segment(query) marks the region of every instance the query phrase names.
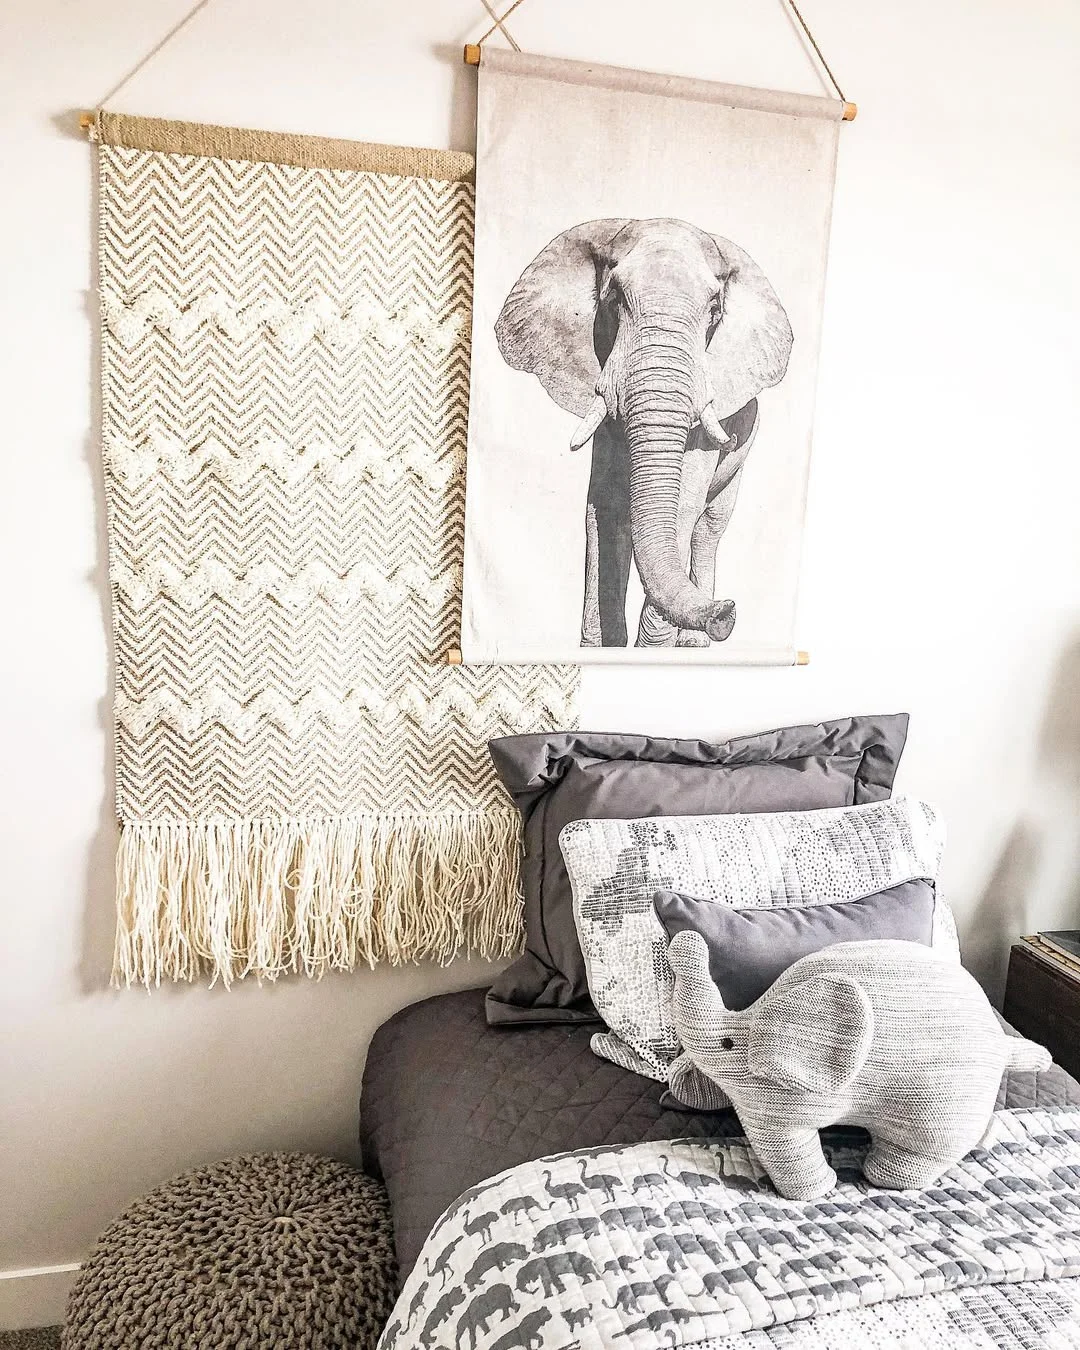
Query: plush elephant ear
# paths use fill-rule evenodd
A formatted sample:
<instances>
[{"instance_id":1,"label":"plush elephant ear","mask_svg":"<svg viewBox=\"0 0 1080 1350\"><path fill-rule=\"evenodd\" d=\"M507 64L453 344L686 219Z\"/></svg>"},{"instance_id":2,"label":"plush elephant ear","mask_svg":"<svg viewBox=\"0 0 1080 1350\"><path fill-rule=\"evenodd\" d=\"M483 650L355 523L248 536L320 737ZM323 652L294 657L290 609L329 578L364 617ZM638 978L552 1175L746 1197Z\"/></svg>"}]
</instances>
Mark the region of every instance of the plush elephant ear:
<instances>
[{"instance_id":1,"label":"plush elephant ear","mask_svg":"<svg viewBox=\"0 0 1080 1350\"><path fill-rule=\"evenodd\" d=\"M747 253L729 240L714 234L713 239L722 256L721 273L726 279L720 322L710 341L706 356L718 416L723 418L739 410L762 390L778 383L786 373L793 340L793 336L787 314L764 273Z\"/></svg>"},{"instance_id":2,"label":"plush elephant ear","mask_svg":"<svg viewBox=\"0 0 1080 1350\"><path fill-rule=\"evenodd\" d=\"M608 245L627 221L613 218L590 221L571 228L552 240L524 270L506 299L494 329L502 356L512 368L536 375L551 398L564 409L580 417L594 400L600 365L594 351L593 330L599 287Z\"/></svg>"},{"instance_id":3,"label":"plush elephant ear","mask_svg":"<svg viewBox=\"0 0 1080 1350\"><path fill-rule=\"evenodd\" d=\"M776 997L763 996L752 1018L748 1043L748 1065L753 1074L788 1086L814 1092L829 1093L840 1091L853 1080L868 1056L873 1033L873 1012L867 996L857 983L843 976L820 973L800 982Z\"/></svg>"}]
</instances>

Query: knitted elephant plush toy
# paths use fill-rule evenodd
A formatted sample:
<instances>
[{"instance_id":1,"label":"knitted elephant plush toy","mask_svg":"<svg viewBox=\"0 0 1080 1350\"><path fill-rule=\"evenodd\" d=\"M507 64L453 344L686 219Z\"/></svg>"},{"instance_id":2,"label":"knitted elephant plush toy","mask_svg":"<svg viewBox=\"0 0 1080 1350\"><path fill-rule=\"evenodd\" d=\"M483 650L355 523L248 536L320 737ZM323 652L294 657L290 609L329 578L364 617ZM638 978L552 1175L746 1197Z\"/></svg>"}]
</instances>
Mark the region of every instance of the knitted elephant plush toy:
<instances>
[{"instance_id":1,"label":"knitted elephant plush toy","mask_svg":"<svg viewBox=\"0 0 1080 1350\"><path fill-rule=\"evenodd\" d=\"M990 1123L1004 1070L1042 1070L1052 1061L1043 1047L1003 1032L980 985L955 961L912 941L873 941L836 944L796 960L757 1001L741 1012L727 1010L710 976L707 944L699 933L684 930L673 938L668 953L675 975L674 1022L686 1053L699 1069L729 1094L748 1140L780 1194L790 1199L816 1200L833 1189L837 1176L825 1159L817 1130L839 1122L865 1127L873 1141L862 1170L871 1185L897 1189L927 1187L981 1141Z\"/></svg>"}]
</instances>

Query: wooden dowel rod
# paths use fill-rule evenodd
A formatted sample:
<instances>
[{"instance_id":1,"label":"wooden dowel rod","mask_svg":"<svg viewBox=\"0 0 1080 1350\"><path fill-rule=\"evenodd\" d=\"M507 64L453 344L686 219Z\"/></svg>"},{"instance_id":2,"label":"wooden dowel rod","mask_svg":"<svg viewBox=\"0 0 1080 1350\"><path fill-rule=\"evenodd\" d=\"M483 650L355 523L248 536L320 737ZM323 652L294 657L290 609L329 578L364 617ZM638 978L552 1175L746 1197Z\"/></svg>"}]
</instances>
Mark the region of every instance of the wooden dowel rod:
<instances>
[{"instance_id":1,"label":"wooden dowel rod","mask_svg":"<svg viewBox=\"0 0 1080 1350\"><path fill-rule=\"evenodd\" d=\"M94 124L95 118L93 112L85 111L79 115L79 125L82 130L89 130Z\"/></svg>"},{"instance_id":2,"label":"wooden dowel rod","mask_svg":"<svg viewBox=\"0 0 1080 1350\"><path fill-rule=\"evenodd\" d=\"M449 665L461 665L463 662L461 649L455 648L450 648L445 655L445 662ZM807 666L810 662L810 655L807 651L799 650L795 654L795 659L794 664L797 666Z\"/></svg>"},{"instance_id":3,"label":"wooden dowel rod","mask_svg":"<svg viewBox=\"0 0 1080 1350\"><path fill-rule=\"evenodd\" d=\"M481 61L481 45L475 43L465 44L463 51L463 59L465 64L471 66L479 66ZM858 108L854 102L845 101L843 105L842 120L846 122L850 122L856 119Z\"/></svg>"}]
</instances>

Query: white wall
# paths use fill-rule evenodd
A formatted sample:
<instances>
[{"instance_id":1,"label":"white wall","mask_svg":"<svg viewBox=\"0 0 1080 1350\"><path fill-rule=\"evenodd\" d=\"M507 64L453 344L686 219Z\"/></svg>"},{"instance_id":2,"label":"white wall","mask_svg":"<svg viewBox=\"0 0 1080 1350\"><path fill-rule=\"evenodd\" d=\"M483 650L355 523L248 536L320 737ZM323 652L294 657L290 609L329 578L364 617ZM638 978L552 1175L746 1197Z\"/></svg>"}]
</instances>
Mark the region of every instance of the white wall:
<instances>
[{"instance_id":1,"label":"white wall","mask_svg":"<svg viewBox=\"0 0 1080 1350\"><path fill-rule=\"evenodd\" d=\"M1077 475L1080 137L1075 75L1080 55L1080 13L1071 0L913 0L902 7L817 0L808 9L860 117L842 132L800 625L813 664L802 670L593 669L584 676L585 725L708 736L859 711L910 709L914 723L900 784L941 804L952 827L946 877L970 959L996 990L1010 937L1038 925L1080 921L1076 828L1080 767L1080 542ZM392 1010L423 995L484 980L480 965L387 972L235 990L168 989L152 995L107 992L113 845L101 497L92 419L91 154L71 111L95 105L187 9L186 0L6 0L0 37L4 97L0 227L2 652L3 772L0 782L0 892L3 896L0 1271L76 1261L125 1201L179 1169L234 1150L294 1146L353 1156L359 1074L369 1034ZM475 75L460 64L460 44L488 26L480 0L214 0L111 104L128 112L411 144L470 148ZM523 47L541 52L813 92L821 88L780 4L769 0L530 0L510 24ZM33 1317L26 1281L0 1287L0 1321Z\"/></svg>"}]
</instances>

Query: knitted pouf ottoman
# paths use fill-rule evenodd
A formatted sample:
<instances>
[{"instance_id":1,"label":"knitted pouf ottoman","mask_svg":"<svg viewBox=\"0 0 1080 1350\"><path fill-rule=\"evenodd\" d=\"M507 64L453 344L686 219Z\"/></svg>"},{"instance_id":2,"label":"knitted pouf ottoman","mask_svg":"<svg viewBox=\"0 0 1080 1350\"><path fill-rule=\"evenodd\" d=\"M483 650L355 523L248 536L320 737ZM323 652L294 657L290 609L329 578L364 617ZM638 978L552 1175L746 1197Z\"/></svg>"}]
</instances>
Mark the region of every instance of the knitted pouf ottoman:
<instances>
[{"instance_id":1,"label":"knitted pouf ottoman","mask_svg":"<svg viewBox=\"0 0 1080 1350\"><path fill-rule=\"evenodd\" d=\"M138 1350L142 1347L172 1347L196 1350L373 1350L394 1303L396 1272L388 1201L382 1184L339 1162L310 1155L275 1153L234 1158L185 1174L136 1202L104 1232L81 1271L71 1295L62 1338L62 1350Z\"/></svg>"}]
</instances>

